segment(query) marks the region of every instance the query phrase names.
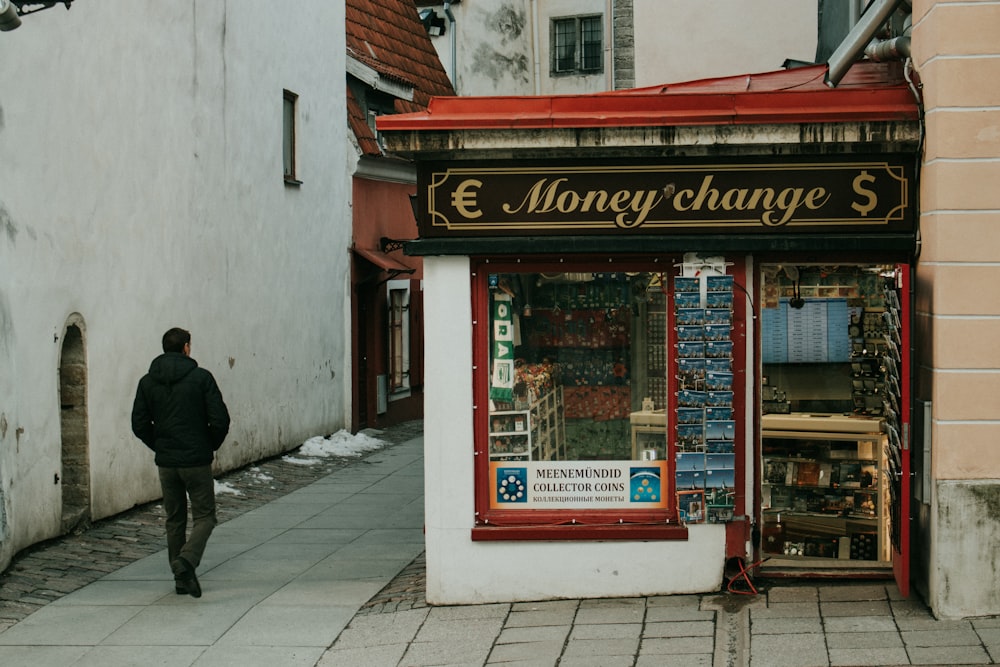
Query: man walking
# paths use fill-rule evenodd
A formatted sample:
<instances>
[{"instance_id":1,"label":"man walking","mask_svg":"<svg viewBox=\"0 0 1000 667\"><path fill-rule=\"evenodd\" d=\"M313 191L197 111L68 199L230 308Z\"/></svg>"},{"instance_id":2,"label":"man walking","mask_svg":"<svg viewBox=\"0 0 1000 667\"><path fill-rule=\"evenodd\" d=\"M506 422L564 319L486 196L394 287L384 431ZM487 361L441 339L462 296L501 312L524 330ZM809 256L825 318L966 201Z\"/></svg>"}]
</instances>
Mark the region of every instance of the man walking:
<instances>
[{"instance_id":1,"label":"man walking","mask_svg":"<svg viewBox=\"0 0 1000 667\"><path fill-rule=\"evenodd\" d=\"M133 433L155 453L163 496L169 560L175 579L175 592L201 598L201 588L195 573L200 563L209 537L216 523L214 484L211 465L229 430L230 416L214 377L190 357L190 332L173 327L162 336L163 354L153 359L148 372L139 382L131 416ZM192 533L187 536L188 497L191 503Z\"/></svg>"}]
</instances>

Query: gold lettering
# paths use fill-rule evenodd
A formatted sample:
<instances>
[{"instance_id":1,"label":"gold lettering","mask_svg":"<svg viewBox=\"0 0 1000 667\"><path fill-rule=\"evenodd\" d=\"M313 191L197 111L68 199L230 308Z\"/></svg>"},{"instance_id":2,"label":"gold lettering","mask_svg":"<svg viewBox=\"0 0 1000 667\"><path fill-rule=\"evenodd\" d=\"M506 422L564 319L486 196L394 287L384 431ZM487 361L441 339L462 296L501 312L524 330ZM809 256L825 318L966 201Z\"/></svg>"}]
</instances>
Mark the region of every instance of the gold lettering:
<instances>
[{"instance_id":1,"label":"gold lettering","mask_svg":"<svg viewBox=\"0 0 1000 667\"><path fill-rule=\"evenodd\" d=\"M546 179L540 179L531 187L519 206L512 208L509 203L503 204L502 208L505 213L514 214L524 209L525 214L538 212L545 213L552 211L558 183L567 182L566 178L557 179L546 185Z\"/></svg>"},{"instance_id":2,"label":"gold lettering","mask_svg":"<svg viewBox=\"0 0 1000 667\"><path fill-rule=\"evenodd\" d=\"M572 213L579 207L580 199L577 193L571 190L560 193L557 199L557 207L560 213Z\"/></svg>"},{"instance_id":3,"label":"gold lettering","mask_svg":"<svg viewBox=\"0 0 1000 667\"><path fill-rule=\"evenodd\" d=\"M529 214L557 212L563 214L598 212L603 213L611 211L617 214L614 219L616 225L623 228L630 228L639 226L647 220L652 210L664 198L655 190L621 190L611 193L605 190L591 190L581 193L571 189L559 190L560 186L568 181L567 177L549 181L542 178L533 184L519 204L504 203L501 208L506 213L511 214L520 213ZM637 214L630 219L629 212Z\"/></svg>"},{"instance_id":4,"label":"gold lettering","mask_svg":"<svg viewBox=\"0 0 1000 667\"><path fill-rule=\"evenodd\" d=\"M759 207L762 203L765 210L769 210L774 207L775 193L772 188L759 188L754 190L750 199L747 210L754 210Z\"/></svg>"},{"instance_id":5,"label":"gold lettering","mask_svg":"<svg viewBox=\"0 0 1000 667\"><path fill-rule=\"evenodd\" d=\"M857 194L866 198L868 203L863 204L856 202L852 202L851 207L860 213L862 217L866 217L877 206L877 196L875 192L868 188L864 187L863 183L874 183L877 179L866 171L868 170L864 170L853 180L853 189Z\"/></svg>"},{"instance_id":6,"label":"gold lettering","mask_svg":"<svg viewBox=\"0 0 1000 667\"><path fill-rule=\"evenodd\" d=\"M705 175L697 191L689 188L678 191L673 198L673 207L678 211L724 210L729 211L752 211L761 210L760 221L767 226L778 226L786 224L793 219L797 211L804 206L812 210L820 209L831 197L823 187L817 187L806 192L804 188L785 188L779 191L768 187L751 189L741 188L734 188L722 191L711 186L715 176Z\"/></svg>"},{"instance_id":7,"label":"gold lettering","mask_svg":"<svg viewBox=\"0 0 1000 667\"><path fill-rule=\"evenodd\" d=\"M527 215L542 214L611 213L614 224L621 229L637 228L647 222L655 209L661 202L670 200L674 209L679 212L720 211L739 211L758 212L760 224L773 227L785 225L794 220L800 209L819 210L829 201L831 194L824 188L787 187L779 190L771 187L721 189L714 187L714 174L705 174L697 187L670 191L670 197L660 190L622 190L612 191L600 189L579 191L567 187L569 178L541 178L531 185L519 203L505 202L501 208L506 213ZM453 196L453 205L468 217L478 217L482 212L467 209L475 207L475 193L467 191L482 184L477 181L469 180L462 183ZM869 197L869 205L852 204L863 216L875 206L875 193L863 187L862 181L875 179L863 171L855 180L855 193Z\"/></svg>"},{"instance_id":8,"label":"gold lettering","mask_svg":"<svg viewBox=\"0 0 1000 667\"><path fill-rule=\"evenodd\" d=\"M810 210L817 210L823 207L830 198L831 195L826 193L825 188L819 187L811 189L807 196L806 205Z\"/></svg>"},{"instance_id":9,"label":"gold lettering","mask_svg":"<svg viewBox=\"0 0 1000 667\"><path fill-rule=\"evenodd\" d=\"M650 190L646 191L637 191L633 198L631 209L637 214L634 221L630 222L625 217L625 213L621 213L616 220L618 226L624 228L633 228L642 225L648 218L651 212L663 199L662 195L656 190Z\"/></svg>"},{"instance_id":10,"label":"gold lettering","mask_svg":"<svg viewBox=\"0 0 1000 667\"><path fill-rule=\"evenodd\" d=\"M593 190L587 192L583 198L581 206L581 212L588 212L592 209L599 211L603 211L607 210L608 202L608 192L605 190Z\"/></svg>"},{"instance_id":11,"label":"gold lettering","mask_svg":"<svg viewBox=\"0 0 1000 667\"><path fill-rule=\"evenodd\" d=\"M722 198L722 206L724 210L746 210L746 199L748 190L744 189L733 189L726 192Z\"/></svg>"},{"instance_id":12,"label":"gold lettering","mask_svg":"<svg viewBox=\"0 0 1000 667\"><path fill-rule=\"evenodd\" d=\"M718 199L719 195L718 190L710 187L715 176L709 175L703 179L701 187L692 205L695 210L700 210L705 203L706 199L709 200L707 208L710 210L716 210L718 205Z\"/></svg>"},{"instance_id":13,"label":"gold lettering","mask_svg":"<svg viewBox=\"0 0 1000 667\"><path fill-rule=\"evenodd\" d=\"M482 187L483 182L475 179L466 179L460 183L452 194L451 201L452 206L454 206L458 213L467 219L474 219L482 216L482 211L476 208L477 202L477 193L469 190L477 190Z\"/></svg>"},{"instance_id":14,"label":"gold lettering","mask_svg":"<svg viewBox=\"0 0 1000 667\"><path fill-rule=\"evenodd\" d=\"M791 218L801 202L802 192L802 188L786 188L779 193L776 203L778 209L783 214L776 220L773 211L767 211L761 216L761 220L765 225L772 226L778 226L786 224Z\"/></svg>"}]
</instances>

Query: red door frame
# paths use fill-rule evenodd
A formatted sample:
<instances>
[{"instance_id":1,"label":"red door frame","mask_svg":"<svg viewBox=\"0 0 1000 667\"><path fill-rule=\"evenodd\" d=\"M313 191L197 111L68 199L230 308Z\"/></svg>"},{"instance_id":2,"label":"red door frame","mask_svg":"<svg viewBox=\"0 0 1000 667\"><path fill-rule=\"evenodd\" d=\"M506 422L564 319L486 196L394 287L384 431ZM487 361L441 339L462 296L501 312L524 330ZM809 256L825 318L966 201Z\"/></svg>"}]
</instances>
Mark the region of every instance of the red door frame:
<instances>
[{"instance_id":1,"label":"red door frame","mask_svg":"<svg viewBox=\"0 0 1000 667\"><path fill-rule=\"evenodd\" d=\"M911 476L912 427L911 423L912 379L912 270L910 264L896 263L896 286L900 303L900 379L900 431L901 449L899 506L899 544L890 544L893 575L902 597L910 597L910 534L912 481ZM761 440L759 430L760 418L759 389L761 370L760 358L761 352L760 327L755 311L756 330L752 332L755 350L753 402L756 407L754 422L755 434L753 470L754 486L754 515L756 523L760 521L760 454ZM759 303L760 277L759 267L764 264L774 263L781 260L771 257L756 257L755 262L755 290ZM880 263L873 259L856 259L845 263ZM755 558L759 558L758 545L754 544Z\"/></svg>"},{"instance_id":2,"label":"red door frame","mask_svg":"<svg viewBox=\"0 0 1000 667\"><path fill-rule=\"evenodd\" d=\"M911 412L911 370L912 359L911 336L912 300L912 282L911 267L907 264L897 264L897 286L900 302L900 380L900 436L902 449L901 456L899 507L899 545L892 544L892 560L894 577L900 592L905 597L909 596L910 580L911 462L912 439Z\"/></svg>"}]
</instances>

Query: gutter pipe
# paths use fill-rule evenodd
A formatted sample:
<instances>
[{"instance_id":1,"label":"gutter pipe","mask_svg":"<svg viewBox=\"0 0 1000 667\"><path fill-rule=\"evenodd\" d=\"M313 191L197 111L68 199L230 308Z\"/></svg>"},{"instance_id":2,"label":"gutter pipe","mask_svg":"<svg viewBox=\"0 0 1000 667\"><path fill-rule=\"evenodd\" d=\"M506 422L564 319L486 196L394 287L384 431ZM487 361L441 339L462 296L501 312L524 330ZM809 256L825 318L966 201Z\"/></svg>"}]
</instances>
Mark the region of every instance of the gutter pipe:
<instances>
[{"instance_id":1,"label":"gutter pipe","mask_svg":"<svg viewBox=\"0 0 1000 667\"><path fill-rule=\"evenodd\" d=\"M445 1L443 5L443 10L449 21L450 46L451 50L451 81L457 95L458 84L457 80L456 45L456 35L455 30L456 20L454 15L451 10L451 6L452 2Z\"/></svg>"},{"instance_id":2,"label":"gutter pipe","mask_svg":"<svg viewBox=\"0 0 1000 667\"><path fill-rule=\"evenodd\" d=\"M904 0L876 0L867 9L842 42L828 60L828 69L825 78L826 85L832 88L837 86L851 66L863 53L866 47L872 40L879 27L886 22Z\"/></svg>"},{"instance_id":3,"label":"gutter pipe","mask_svg":"<svg viewBox=\"0 0 1000 667\"><path fill-rule=\"evenodd\" d=\"M912 13L905 18L902 35L885 41L872 40L865 49L865 55L872 61L879 62L893 60L907 60L911 55L910 49L912 26Z\"/></svg>"}]
</instances>

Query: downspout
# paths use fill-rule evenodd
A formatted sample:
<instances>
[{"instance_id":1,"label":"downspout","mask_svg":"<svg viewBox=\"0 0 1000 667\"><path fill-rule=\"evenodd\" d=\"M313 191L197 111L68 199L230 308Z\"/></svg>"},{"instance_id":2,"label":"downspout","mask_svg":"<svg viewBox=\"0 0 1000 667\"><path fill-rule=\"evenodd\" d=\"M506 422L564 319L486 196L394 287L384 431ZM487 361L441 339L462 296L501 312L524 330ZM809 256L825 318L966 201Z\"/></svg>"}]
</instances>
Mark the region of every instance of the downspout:
<instances>
[{"instance_id":1,"label":"downspout","mask_svg":"<svg viewBox=\"0 0 1000 667\"><path fill-rule=\"evenodd\" d=\"M536 0L530 0L531 5L532 19L533 58L534 88L534 95L541 95L541 80L540 49L538 5Z\"/></svg>"},{"instance_id":2,"label":"downspout","mask_svg":"<svg viewBox=\"0 0 1000 667\"><path fill-rule=\"evenodd\" d=\"M446 0L443 5L443 10L449 21L450 46L451 52L451 79L453 87L457 94L458 89L457 74L457 61L456 35L455 28L456 22L455 17L451 10L451 6L452 2Z\"/></svg>"},{"instance_id":3,"label":"downspout","mask_svg":"<svg viewBox=\"0 0 1000 667\"><path fill-rule=\"evenodd\" d=\"M825 79L826 85L832 88L837 86L843 77L871 41L879 27L887 21L903 0L876 0L864 13L832 55L828 61L828 69Z\"/></svg>"},{"instance_id":4,"label":"downspout","mask_svg":"<svg viewBox=\"0 0 1000 667\"><path fill-rule=\"evenodd\" d=\"M871 60L876 62L889 61L902 61L910 57L910 46L912 27L912 14L906 17L902 35L885 41L872 40L865 49L865 55Z\"/></svg>"},{"instance_id":5,"label":"downspout","mask_svg":"<svg viewBox=\"0 0 1000 667\"><path fill-rule=\"evenodd\" d=\"M615 89L615 29L614 0L606 0L606 8L607 26L605 31L608 53L608 63L606 69L606 79L605 90L611 91Z\"/></svg>"}]
</instances>

